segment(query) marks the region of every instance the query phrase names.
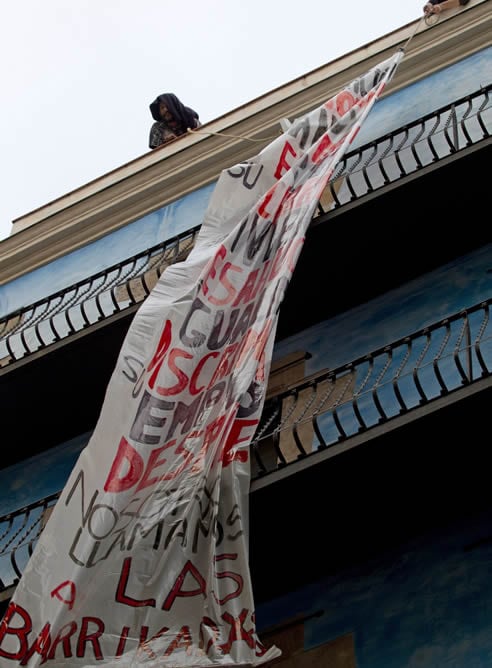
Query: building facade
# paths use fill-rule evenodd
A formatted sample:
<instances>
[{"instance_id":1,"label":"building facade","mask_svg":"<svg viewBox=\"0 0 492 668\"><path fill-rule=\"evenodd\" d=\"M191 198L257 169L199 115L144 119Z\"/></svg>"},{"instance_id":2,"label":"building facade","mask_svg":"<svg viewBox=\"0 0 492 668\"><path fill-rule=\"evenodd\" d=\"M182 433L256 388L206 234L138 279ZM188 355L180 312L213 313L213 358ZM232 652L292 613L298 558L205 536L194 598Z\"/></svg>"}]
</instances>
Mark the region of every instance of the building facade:
<instances>
[{"instance_id":1,"label":"building facade","mask_svg":"<svg viewBox=\"0 0 492 668\"><path fill-rule=\"evenodd\" d=\"M492 13L490 0L472 0L464 9L446 11L433 26L417 20L201 127L201 134L189 135L148 154L13 222L12 235L0 243L0 385L4 442L0 473L0 600L4 611L37 539L78 456L94 430L110 375L131 319L167 266L188 257L220 171L250 157L253 138L258 149L268 144L285 123L319 106L349 81L403 47L405 55L390 85L377 103L323 193L282 306L262 422L251 445L250 560L261 640L279 646L284 654L273 662L284 668L330 665L336 668L486 666L492 664L492 500L488 483L486 415L491 395L492 353L492 245L488 225L492 116Z\"/></svg>"}]
</instances>

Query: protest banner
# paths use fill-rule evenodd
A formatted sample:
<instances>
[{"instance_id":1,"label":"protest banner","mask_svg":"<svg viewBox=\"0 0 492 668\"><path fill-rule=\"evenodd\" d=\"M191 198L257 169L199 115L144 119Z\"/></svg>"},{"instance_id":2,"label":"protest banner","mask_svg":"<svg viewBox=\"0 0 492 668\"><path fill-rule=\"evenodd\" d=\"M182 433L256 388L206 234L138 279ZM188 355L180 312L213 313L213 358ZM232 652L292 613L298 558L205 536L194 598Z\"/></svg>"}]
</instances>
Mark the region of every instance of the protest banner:
<instances>
[{"instance_id":1,"label":"protest banner","mask_svg":"<svg viewBox=\"0 0 492 668\"><path fill-rule=\"evenodd\" d=\"M93 435L78 460L29 561L0 626L0 665L68 667L259 666L281 654L276 647L265 648L257 635L248 557L249 541L248 499L250 479L250 444L261 416L280 306L303 245L306 231L329 177L400 62L401 51L353 81L323 105L299 119L254 158L223 171L211 197L196 244L186 261L168 267L134 318L121 349Z\"/></svg>"}]
</instances>

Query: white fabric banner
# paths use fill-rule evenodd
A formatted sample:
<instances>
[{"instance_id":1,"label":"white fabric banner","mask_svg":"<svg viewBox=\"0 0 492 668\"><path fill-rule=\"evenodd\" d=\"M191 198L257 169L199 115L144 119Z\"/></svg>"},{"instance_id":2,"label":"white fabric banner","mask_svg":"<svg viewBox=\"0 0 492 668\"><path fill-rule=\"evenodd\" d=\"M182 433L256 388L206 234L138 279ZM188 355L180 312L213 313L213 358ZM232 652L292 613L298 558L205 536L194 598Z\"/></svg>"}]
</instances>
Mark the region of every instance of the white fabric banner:
<instances>
[{"instance_id":1,"label":"white fabric banner","mask_svg":"<svg viewBox=\"0 0 492 668\"><path fill-rule=\"evenodd\" d=\"M0 665L75 667L258 666L281 654L276 647L264 648L257 635L248 559L248 499L250 479L250 445L262 411L279 308L304 241L304 236L326 182L404 54L400 51L353 82L320 107L300 119L258 155L223 172L212 195L196 244L186 262L169 266L135 316L119 355L92 438L81 454L30 559L0 627Z\"/></svg>"}]
</instances>

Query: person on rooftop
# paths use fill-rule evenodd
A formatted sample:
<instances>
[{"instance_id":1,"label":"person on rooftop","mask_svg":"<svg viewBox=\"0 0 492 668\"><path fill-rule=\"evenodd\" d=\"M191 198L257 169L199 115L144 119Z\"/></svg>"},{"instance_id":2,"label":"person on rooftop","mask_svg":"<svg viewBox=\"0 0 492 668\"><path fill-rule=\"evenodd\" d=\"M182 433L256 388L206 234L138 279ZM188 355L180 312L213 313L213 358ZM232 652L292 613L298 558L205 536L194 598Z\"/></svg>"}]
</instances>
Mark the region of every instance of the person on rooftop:
<instances>
[{"instance_id":1,"label":"person on rooftop","mask_svg":"<svg viewBox=\"0 0 492 668\"><path fill-rule=\"evenodd\" d=\"M185 134L190 129L195 129L201 125L198 113L190 107L184 105L174 93L163 93L158 96L150 105L151 114L155 122L151 126L149 137L149 148L154 149L175 139L181 135Z\"/></svg>"},{"instance_id":2,"label":"person on rooftop","mask_svg":"<svg viewBox=\"0 0 492 668\"><path fill-rule=\"evenodd\" d=\"M467 5L470 0L430 0L423 6L423 11L425 16L429 16L435 14L439 14L443 11L450 9L460 8L458 7Z\"/></svg>"}]
</instances>

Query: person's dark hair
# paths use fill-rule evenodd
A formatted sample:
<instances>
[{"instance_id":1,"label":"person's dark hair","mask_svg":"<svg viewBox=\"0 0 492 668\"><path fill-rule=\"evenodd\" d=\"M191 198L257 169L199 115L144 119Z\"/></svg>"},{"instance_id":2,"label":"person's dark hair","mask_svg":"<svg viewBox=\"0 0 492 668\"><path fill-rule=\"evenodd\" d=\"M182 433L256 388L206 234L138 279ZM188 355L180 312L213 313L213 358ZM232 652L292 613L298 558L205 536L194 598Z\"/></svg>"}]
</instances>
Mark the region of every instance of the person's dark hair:
<instances>
[{"instance_id":1,"label":"person's dark hair","mask_svg":"<svg viewBox=\"0 0 492 668\"><path fill-rule=\"evenodd\" d=\"M197 126L199 119L198 113L190 107L184 105L174 93L163 93L158 96L150 105L151 114L155 121L161 121L159 110L160 103L164 103L173 117L175 121L181 125L184 131L188 128L194 129Z\"/></svg>"}]
</instances>

